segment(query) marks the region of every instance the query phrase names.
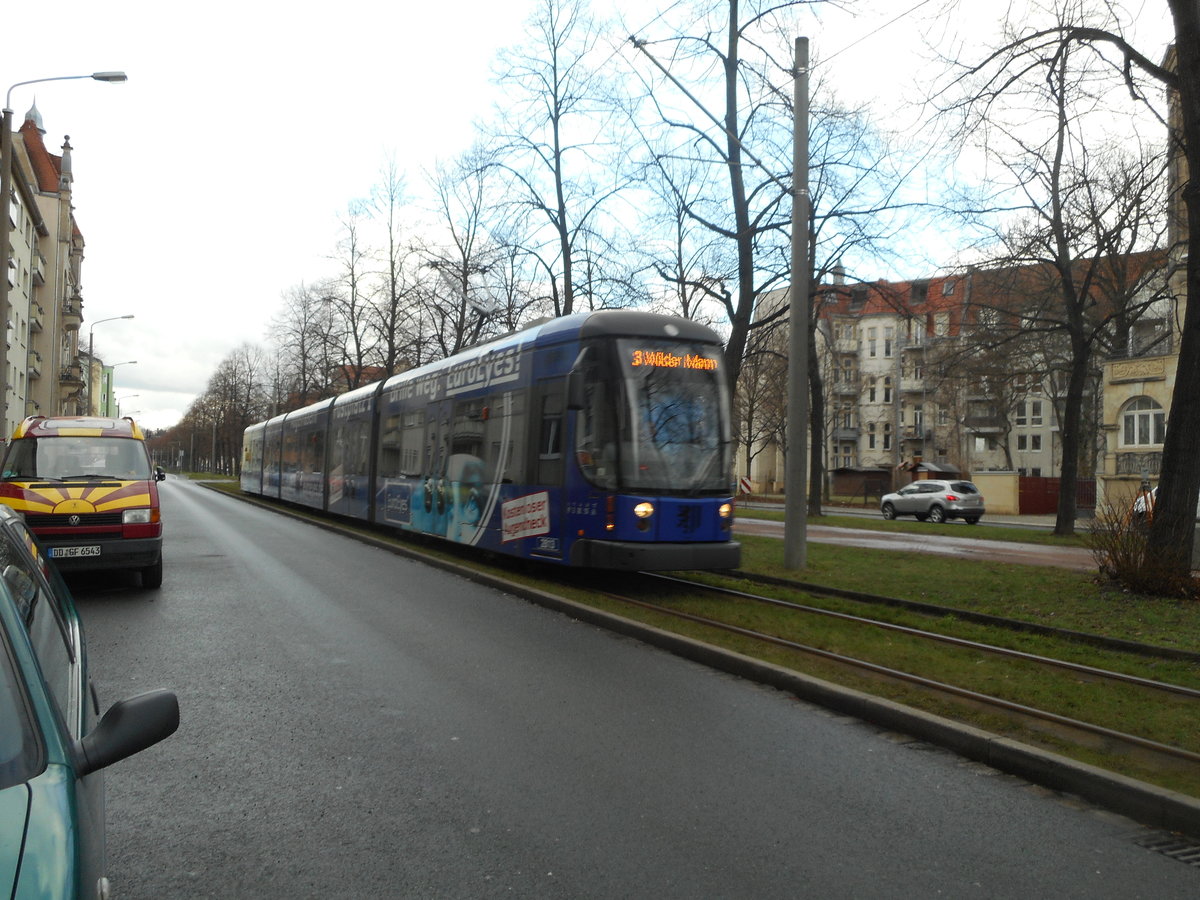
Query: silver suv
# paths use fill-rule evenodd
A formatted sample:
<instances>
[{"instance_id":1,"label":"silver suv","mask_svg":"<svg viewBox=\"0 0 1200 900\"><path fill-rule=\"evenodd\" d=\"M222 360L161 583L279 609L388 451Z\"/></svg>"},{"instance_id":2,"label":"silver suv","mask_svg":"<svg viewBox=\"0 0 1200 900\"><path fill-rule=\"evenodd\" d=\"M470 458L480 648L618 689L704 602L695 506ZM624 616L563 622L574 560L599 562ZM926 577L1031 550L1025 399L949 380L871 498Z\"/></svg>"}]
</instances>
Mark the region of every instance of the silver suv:
<instances>
[{"instance_id":1,"label":"silver suv","mask_svg":"<svg viewBox=\"0 0 1200 900\"><path fill-rule=\"evenodd\" d=\"M969 524L976 524L985 512L984 498L976 486L968 481L919 480L902 488L897 492L884 495L881 500L881 511L884 518L890 520L901 515L913 515L920 521L939 523L959 517Z\"/></svg>"}]
</instances>

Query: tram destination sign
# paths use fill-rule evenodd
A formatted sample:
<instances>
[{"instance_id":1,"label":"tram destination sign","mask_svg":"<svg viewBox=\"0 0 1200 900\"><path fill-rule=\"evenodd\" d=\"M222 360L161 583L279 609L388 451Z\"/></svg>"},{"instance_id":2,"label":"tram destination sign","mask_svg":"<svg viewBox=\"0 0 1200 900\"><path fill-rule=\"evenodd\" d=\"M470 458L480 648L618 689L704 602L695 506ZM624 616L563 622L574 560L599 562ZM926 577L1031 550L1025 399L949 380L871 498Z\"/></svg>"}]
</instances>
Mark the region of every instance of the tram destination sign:
<instances>
[{"instance_id":1,"label":"tram destination sign","mask_svg":"<svg viewBox=\"0 0 1200 900\"><path fill-rule=\"evenodd\" d=\"M712 371L718 370L718 361L713 358L699 354L689 353L676 354L666 350L657 350L635 349L631 351L630 363L632 367L675 368Z\"/></svg>"}]
</instances>

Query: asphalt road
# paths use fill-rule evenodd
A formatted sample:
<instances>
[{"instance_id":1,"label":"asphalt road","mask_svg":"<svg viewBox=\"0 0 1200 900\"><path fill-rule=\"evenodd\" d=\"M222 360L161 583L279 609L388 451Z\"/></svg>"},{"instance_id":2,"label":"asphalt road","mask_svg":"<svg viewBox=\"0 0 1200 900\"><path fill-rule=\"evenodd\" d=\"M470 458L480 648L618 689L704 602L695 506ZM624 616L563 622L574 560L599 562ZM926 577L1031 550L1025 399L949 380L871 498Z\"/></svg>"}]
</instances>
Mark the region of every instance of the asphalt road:
<instances>
[{"instance_id":1,"label":"asphalt road","mask_svg":"<svg viewBox=\"0 0 1200 900\"><path fill-rule=\"evenodd\" d=\"M1127 820L1054 795L922 743L867 726L424 566L172 479L162 488L167 540L165 586L152 594L113 579L75 580L102 704L146 689L171 686L180 696L183 723L174 738L108 770L110 874L117 898L415 898L982 897L1193 898L1200 895L1200 870L1137 846L1147 832Z\"/></svg>"}]
</instances>

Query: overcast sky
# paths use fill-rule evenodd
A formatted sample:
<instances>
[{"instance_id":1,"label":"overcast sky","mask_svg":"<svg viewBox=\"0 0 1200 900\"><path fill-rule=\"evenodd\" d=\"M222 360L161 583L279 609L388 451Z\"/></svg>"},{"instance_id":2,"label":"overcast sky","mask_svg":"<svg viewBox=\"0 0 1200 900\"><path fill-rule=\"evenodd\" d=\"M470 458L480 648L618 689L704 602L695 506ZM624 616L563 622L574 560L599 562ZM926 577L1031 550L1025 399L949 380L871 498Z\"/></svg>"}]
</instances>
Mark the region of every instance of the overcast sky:
<instances>
[{"instance_id":1,"label":"overcast sky","mask_svg":"<svg viewBox=\"0 0 1200 900\"><path fill-rule=\"evenodd\" d=\"M3 16L4 51L0 58L0 87L36 78L123 69L129 83L114 86L86 80L29 85L11 94L17 126L36 99L50 151L58 154L65 134L73 146L76 216L85 238L83 345L94 322L131 313L135 319L103 322L94 328L95 352L108 363L138 360L116 369L116 397L148 428L167 427L179 419L226 355L241 342L261 343L286 289L330 275L340 216L350 202L367 194L391 154L412 185L424 170L467 149L473 138L472 121L486 117L497 96L490 80L496 52L519 41L533 0L460 0L450 3L208 1L203 4L61 0L53 4L9 4ZM857 0L858 16L798 11L796 34L810 37L813 56L831 56L825 76L835 78L845 100L879 97L881 109L894 109L914 73L921 37L933 27L926 17L942 0ZM1160 57L1168 36L1166 0L1132 0L1143 7L1151 57ZM624 2L631 30L654 19L652 3ZM980 29L991 28L1003 5L989 0L963 0L981 11ZM892 27L879 27L914 6L917 11Z\"/></svg>"}]
</instances>

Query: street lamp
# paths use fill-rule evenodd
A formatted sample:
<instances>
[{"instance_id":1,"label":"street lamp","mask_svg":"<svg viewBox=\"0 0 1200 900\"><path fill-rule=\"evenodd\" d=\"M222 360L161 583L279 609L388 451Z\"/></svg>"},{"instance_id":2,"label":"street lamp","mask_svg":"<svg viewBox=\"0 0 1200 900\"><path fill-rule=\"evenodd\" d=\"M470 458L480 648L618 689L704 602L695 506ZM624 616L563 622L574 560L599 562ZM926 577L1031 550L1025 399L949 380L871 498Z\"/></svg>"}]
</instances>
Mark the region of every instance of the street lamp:
<instances>
[{"instance_id":1,"label":"street lamp","mask_svg":"<svg viewBox=\"0 0 1200 900\"><path fill-rule=\"evenodd\" d=\"M13 188L13 111L11 107L11 94L15 88L31 84L53 81L82 79L86 78L109 83L121 83L127 80L126 73L119 71L103 71L85 75L61 76L35 79L14 83L8 88L0 124L0 423L7 434L8 373L7 344L7 330L9 303L9 272L11 264L9 249L9 231L10 199Z\"/></svg>"},{"instance_id":2,"label":"street lamp","mask_svg":"<svg viewBox=\"0 0 1200 900\"><path fill-rule=\"evenodd\" d=\"M92 323L89 329L88 356L88 368L86 382L87 407L86 414L91 415L95 414L93 407L91 368L94 360L94 329L96 325L111 321L134 318L134 314L127 314L98 320Z\"/></svg>"},{"instance_id":3,"label":"street lamp","mask_svg":"<svg viewBox=\"0 0 1200 900\"><path fill-rule=\"evenodd\" d=\"M105 402L105 398L111 399L115 394L115 368L122 365L128 365L137 364L136 360L124 361L101 366L101 376L102 388L101 401L106 403L104 409L97 409L97 415L103 414L107 416L107 409L111 407L110 403Z\"/></svg>"},{"instance_id":4,"label":"street lamp","mask_svg":"<svg viewBox=\"0 0 1200 900\"><path fill-rule=\"evenodd\" d=\"M130 395L127 395L116 400L117 408L117 417L120 418L120 407L122 402L129 399L135 398L140 396L140 394L134 394Z\"/></svg>"}]
</instances>

